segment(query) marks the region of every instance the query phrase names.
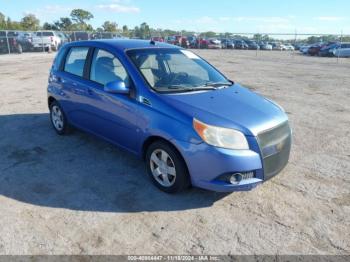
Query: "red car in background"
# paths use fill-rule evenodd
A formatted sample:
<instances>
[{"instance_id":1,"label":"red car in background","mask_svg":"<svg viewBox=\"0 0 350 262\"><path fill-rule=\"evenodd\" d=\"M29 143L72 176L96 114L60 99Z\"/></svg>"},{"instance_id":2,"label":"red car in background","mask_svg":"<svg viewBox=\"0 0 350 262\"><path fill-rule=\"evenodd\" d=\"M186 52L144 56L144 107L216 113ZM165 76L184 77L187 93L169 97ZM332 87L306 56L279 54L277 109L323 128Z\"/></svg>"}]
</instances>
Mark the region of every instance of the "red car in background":
<instances>
[{"instance_id":1,"label":"red car in background","mask_svg":"<svg viewBox=\"0 0 350 262\"><path fill-rule=\"evenodd\" d=\"M22 53L23 49L22 50L22 45L18 42L17 38L18 36L18 32L10 31L0 31L0 54L15 53Z\"/></svg>"},{"instance_id":2,"label":"red car in background","mask_svg":"<svg viewBox=\"0 0 350 262\"><path fill-rule=\"evenodd\" d=\"M199 38L198 40L199 44L199 48L204 49L208 48L209 42L210 41L204 38Z\"/></svg>"},{"instance_id":3,"label":"red car in background","mask_svg":"<svg viewBox=\"0 0 350 262\"><path fill-rule=\"evenodd\" d=\"M329 46L329 45L337 43L338 42L329 42L325 43L320 43L312 45L308 50L308 54L312 56L318 56L322 48Z\"/></svg>"},{"instance_id":4,"label":"red car in background","mask_svg":"<svg viewBox=\"0 0 350 262\"><path fill-rule=\"evenodd\" d=\"M174 45L180 46L184 48L188 48L189 46L189 40L188 42L187 37L179 35L175 35L173 36L169 36L167 40L167 43Z\"/></svg>"},{"instance_id":5,"label":"red car in background","mask_svg":"<svg viewBox=\"0 0 350 262\"><path fill-rule=\"evenodd\" d=\"M200 37L192 36L188 38L190 48L200 48L198 49L208 48L209 41L206 39Z\"/></svg>"}]
</instances>

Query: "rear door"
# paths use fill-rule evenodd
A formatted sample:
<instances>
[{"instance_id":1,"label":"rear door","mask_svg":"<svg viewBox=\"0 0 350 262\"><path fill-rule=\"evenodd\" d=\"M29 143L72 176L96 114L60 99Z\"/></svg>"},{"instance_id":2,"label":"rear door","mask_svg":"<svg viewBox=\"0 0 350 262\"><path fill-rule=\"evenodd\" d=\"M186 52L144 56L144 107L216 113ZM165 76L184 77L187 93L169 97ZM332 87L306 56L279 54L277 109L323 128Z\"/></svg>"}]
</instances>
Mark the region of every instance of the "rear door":
<instances>
[{"instance_id":1,"label":"rear door","mask_svg":"<svg viewBox=\"0 0 350 262\"><path fill-rule=\"evenodd\" d=\"M84 77L87 64L87 59L90 48L82 46L80 47L72 47L66 51L66 57L60 72L57 73L57 81L61 87L62 93L64 98L62 102L61 102L69 121L73 124L83 129L90 130L91 128L91 123L89 113L89 104L86 98L88 93L88 80Z\"/></svg>"}]
</instances>

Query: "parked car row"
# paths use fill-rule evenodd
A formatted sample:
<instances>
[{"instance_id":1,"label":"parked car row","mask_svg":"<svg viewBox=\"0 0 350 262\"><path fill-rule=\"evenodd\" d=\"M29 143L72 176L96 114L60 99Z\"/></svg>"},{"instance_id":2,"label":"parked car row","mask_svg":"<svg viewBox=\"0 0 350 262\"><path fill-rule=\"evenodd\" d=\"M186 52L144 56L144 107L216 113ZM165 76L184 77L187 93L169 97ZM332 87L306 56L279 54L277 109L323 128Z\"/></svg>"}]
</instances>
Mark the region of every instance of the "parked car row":
<instances>
[{"instance_id":1,"label":"parked car row","mask_svg":"<svg viewBox=\"0 0 350 262\"><path fill-rule=\"evenodd\" d=\"M0 53L8 53L9 51L12 53L22 53L22 52L30 49L31 45L31 41L30 34L28 33L23 32L5 31L0 31Z\"/></svg>"},{"instance_id":2,"label":"parked car row","mask_svg":"<svg viewBox=\"0 0 350 262\"><path fill-rule=\"evenodd\" d=\"M158 37L152 37L151 40L161 42L165 42L185 48L215 49L235 49L258 50L269 50L292 51L296 50L294 46L290 44L282 44L277 42L257 41L246 39L242 39L220 38L222 39L214 38L206 38L195 36L188 36L174 35L166 38Z\"/></svg>"},{"instance_id":3,"label":"parked car row","mask_svg":"<svg viewBox=\"0 0 350 262\"><path fill-rule=\"evenodd\" d=\"M330 57L350 57L350 43L330 42L326 42L328 43L317 43L310 45L305 45L300 47L299 51L305 55L315 56Z\"/></svg>"},{"instance_id":4,"label":"parked car row","mask_svg":"<svg viewBox=\"0 0 350 262\"><path fill-rule=\"evenodd\" d=\"M13 53L19 53L33 51L46 51L51 50L56 51L64 44L69 42L76 41L99 39L109 39L122 38L122 36L115 33L104 32L100 32L92 33L82 31L72 32L67 33L59 31L41 31L33 32L11 31L0 31L0 54Z\"/></svg>"},{"instance_id":5,"label":"parked car row","mask_svg":"<svg viewBox=\"0 0 350 262\"><path fill-rule=\"evenodd\" d=\"M58 50L63 43L68 41L63 37L64 33L52 31L25 32L17 31L0 31L0 53L20 53L29 51L42 50L47 50L50 48L53 50Z\"/></svg>"},{"instance_id":6,"label":"parked car row","mask_svg":"<svg viewBox=\"0 0 350 262\"><path fill-rule=\"evenodd\" d=\"M216 49L234 49L257 50L267 50L290 51L298 50L302 53L312 56L329 56L350 57L350 43L329 42L325 43L316 43L311 45L307 45L300 43L291 44L287 43L263 41L257 41L246 39L222 38L205 38L194 35L190 36L173 35L166 38L160 37L152 37L151 41L164 42L185 48ZM69 42L87 40L125 38L117 33L105 32L94 32L94 33L83 31L68 32L54 31L41 31L33 32L11 31L0 31L0 54L13 53L19 53L31 51L47 51L51 50L56 51L64 44Z\"/></svg>"}]
</instances>

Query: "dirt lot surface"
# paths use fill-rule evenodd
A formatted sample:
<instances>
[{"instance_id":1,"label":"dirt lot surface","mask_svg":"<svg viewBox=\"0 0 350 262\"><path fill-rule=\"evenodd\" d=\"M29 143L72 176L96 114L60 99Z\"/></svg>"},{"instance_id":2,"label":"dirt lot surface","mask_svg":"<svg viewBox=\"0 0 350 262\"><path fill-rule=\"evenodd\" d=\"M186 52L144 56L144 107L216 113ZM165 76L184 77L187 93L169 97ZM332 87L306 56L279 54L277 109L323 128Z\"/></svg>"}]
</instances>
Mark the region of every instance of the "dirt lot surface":
<instances>
[{"instance_id":1,"label":"dirt lot surface","mask_svg":"<svg viewBox=\"0 0 350 262\"><path fill-rule=\"evenodd\" d=\"M336 59L306 57L280 52L260 52L256 58L254 51L215 51L200 50L199 54L215 65L234 80L276 101L284 107L290 118L294 139L290 163L281 174L250 192L222 194L196 189L174 196L161 193L148 181L143 164L139 159L92 136L77 131L66 137L58 137L49 124L46 98L46 83L53 54L42 54L4 55L0 57L0 254L213 254L350 254L350 59L341 59L338 65Z\"/></svg>"}]
</instances>

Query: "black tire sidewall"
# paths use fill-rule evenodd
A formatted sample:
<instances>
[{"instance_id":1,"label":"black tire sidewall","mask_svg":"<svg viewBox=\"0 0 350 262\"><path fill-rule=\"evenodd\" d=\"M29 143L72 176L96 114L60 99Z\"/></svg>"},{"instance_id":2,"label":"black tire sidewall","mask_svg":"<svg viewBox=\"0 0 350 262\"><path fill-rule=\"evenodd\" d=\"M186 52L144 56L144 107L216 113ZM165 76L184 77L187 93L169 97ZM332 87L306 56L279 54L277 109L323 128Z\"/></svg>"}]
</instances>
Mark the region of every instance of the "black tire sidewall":
<instances>
[{"instance_id":1,"label":"black tire sidewall","mask_svg":"<svg viewBox=\"0 0 350 262\"><path fill-rule=\"evenodd\" d=\"M180 192L184 190L189 187L190 181L188 172L187 167L183 159L179 153L175 148L164 141L156 141L148 147L146 154L146 159L145 157L147 171L150 178L155 186L161 190L167 193L175 193ZM150 160L151 156L154 151L159 149L164 150L170 156L174 163L176 171L176 176L175 183L169 187L165 187L158 183L153 176L150 165Z\"/></svg>"}]
</instances>

